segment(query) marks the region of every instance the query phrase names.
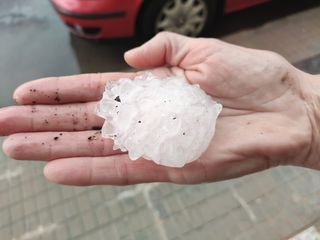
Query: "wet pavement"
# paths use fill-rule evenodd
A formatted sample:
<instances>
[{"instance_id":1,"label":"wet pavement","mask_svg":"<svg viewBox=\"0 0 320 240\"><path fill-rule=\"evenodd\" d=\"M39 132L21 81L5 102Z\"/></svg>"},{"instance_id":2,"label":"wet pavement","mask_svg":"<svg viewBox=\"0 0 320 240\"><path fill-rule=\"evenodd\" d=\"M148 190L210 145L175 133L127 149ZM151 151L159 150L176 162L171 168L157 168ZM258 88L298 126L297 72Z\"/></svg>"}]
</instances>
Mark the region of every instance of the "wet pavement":
<instances>
[{"instance_id":1,"label":"wet pavement","mask_svg":"<svg viewBox=\"0 0 320 240\"><path fill-rule=\"evenodd\" d=\"M48 76L58 76L91 72L114 71L122 71L128 69L128 67L123 60L123 53L137 44L135 40L131 39L114 40L101 42L91 42L71 36L67 30L55 14L48 1L28 0L1 0L0 7L0 29L1 33L0 44L0 68L1 76L0 83L6 87L0 87L0 106L5 106L11 104L11 92L20 84L30 80Z\"/></svg>"},{"instance_id":2,"label":"wet pavement","mask_svg":"<svg viewBox=\"0 0 320 240\"><path fill-rule=\"evenodd\" d=\"M87 187L74 187L60 186L46 182L42 174L43 163L26 161L18 162L8 159L0 151L0 239L8 240L51 239L176 239L246 239L250 240L263 239L274 240L287 239L304 229L312 225L319 227L320 215L320 172L292 167L280 167L234 180L217 183L188 186L182 186L170 184L146 184L124 187L101 186ZM12 104L11 95L16 86L26 81L43 77L107 71L129 71L122 57L125 51L137 45L137 41L133 39L115 40L92 42L71 36L56 16L47 1L31 0L0 0L0 107ZM223 19L214 35L226 41L250 47L273 50L282 54L299 67L313 73L320 73L320 6L313 1L275 1L275 2L239 13L233 14Z\"/></svg>"}]
</instances>

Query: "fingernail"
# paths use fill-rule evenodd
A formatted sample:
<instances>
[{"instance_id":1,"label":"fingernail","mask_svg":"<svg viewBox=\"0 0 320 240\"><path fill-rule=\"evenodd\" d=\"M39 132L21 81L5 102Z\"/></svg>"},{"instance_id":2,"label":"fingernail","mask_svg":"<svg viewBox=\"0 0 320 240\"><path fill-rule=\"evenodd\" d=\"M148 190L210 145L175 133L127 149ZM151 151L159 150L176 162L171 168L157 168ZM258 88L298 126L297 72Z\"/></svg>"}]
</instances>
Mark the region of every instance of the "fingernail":
<instances>
[{"instance_id":1,"label":"fingernail","mask_svg":"<svg viewBox=\"0 0 320 240\"><path fill-rule=\"evenodd\" d=\"M125 52L125 55L131 54L139 49L139 47L137 47L132 49L131 49Z\"/></svg>"},{"instance_id":2,"label":"fingernail","mask_svg":"<svg viewBox=\"0 0 320 240\"><path fill-rule=\"evenodd\" d=\"M19 99L19 95L17 89L16 89L13 94L13 100L16 101L14 102L18 104L19 100L17 99Z\"/></svg>"},{"instance_id":3,"label":"fingernail","mask_svg":"<svg viewBox=\"0 0 320 240\"><path fill-rule=\"evenodd\" d=\"M46 178L50 181L56 183L61 183L64 181L65 177L65 176L63 173L63 169L61 169L60 165L55 163L56 162L50 162L44 167L43 172Z\"/></svg>"}]
</instances>

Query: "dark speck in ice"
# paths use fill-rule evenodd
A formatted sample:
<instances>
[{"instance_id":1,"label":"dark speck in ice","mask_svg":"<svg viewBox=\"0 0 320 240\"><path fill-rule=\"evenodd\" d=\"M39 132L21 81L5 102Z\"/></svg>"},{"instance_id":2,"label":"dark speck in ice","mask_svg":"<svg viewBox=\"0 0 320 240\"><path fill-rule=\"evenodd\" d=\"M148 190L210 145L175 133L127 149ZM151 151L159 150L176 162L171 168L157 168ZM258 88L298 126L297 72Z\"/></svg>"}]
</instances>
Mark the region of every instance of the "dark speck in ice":
<instances>
[{"instance_id":1,"label":"dark speck in ice","mask_svg":"<svg viewBox=\"0 0 320 240\"><path fill-rule=\"evenodd\" d=\"M121 102L120 96L117 96L114 100L118 102Z\"/></svg>"}]
</instances>

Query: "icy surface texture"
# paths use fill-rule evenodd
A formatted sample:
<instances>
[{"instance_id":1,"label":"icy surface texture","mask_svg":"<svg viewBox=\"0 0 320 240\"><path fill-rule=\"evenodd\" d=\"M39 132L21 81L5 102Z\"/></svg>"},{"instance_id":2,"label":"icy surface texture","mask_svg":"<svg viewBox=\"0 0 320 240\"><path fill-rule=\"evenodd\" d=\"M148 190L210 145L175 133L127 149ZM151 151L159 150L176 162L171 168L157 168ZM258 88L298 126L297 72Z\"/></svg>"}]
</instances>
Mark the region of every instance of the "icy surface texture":
<instances>
[{"instance_id":1,"label":"icy surface texture","mask_svg":"<svg viewBox=\"0 0 320 240\"><path fill-rule=\"evenodd\" d=\"M110 138L114 140L114 149L120 149L123 151L127 151L130 159L135 160L141 157L151 160L158 164L173 167L181 167L190 162L200 157L202 153L206 150L214 134L216 121L217 118L222 109L222 105L218 104L197 85L192 85L182 78L174 77L169 77L161 79L149 73L137 77L133 80L125 78L107 84L103 97L97 107L97 114L105 120L102 130L102 136L106 138Z\"/></svg>"}]
</instances>

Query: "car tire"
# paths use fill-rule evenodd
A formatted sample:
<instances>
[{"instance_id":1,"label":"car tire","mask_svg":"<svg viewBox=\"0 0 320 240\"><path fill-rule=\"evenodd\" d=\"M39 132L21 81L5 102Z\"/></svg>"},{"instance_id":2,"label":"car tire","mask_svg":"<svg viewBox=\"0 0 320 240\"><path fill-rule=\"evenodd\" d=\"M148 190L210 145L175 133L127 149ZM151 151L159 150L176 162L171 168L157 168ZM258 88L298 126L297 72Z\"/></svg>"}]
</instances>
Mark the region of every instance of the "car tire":
<instances>
[{"instance_id":1,"label":"car tire","mask_svg":"<svg viewBox=\"0 0 320 240\"><path fill-rule=\"evenodd\" d=\"M145 40L150 38L160 31L170 31L179 33L184 35L196 37L209 34L213 31L214 23L218 14L218 0L145 0L147 1L143 7L137 24L137 32L139 37Z\"/></svg>"}]
</instances>

